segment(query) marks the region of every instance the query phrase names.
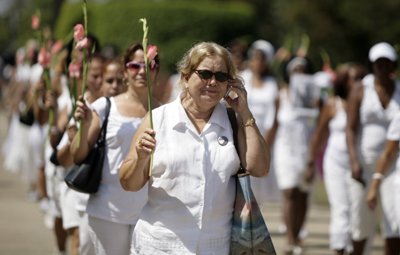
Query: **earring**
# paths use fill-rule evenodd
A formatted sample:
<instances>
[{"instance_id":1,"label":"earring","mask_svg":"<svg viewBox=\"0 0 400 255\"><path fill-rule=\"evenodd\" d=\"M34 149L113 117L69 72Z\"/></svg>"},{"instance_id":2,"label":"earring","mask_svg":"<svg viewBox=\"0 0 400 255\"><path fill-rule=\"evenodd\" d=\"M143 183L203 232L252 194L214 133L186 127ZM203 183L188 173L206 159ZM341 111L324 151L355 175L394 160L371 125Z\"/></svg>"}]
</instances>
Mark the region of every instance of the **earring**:
<instances>
[{"instance_id":1,"label":"earring","mask_svg":"<svg viewBox=\"0 0 400 255\"><path fill-rule=\"evenodd\" d=\"M125 77L122 79L122 81L125 86L129 86L129 83Z\"/></svg>"}]
</instances>

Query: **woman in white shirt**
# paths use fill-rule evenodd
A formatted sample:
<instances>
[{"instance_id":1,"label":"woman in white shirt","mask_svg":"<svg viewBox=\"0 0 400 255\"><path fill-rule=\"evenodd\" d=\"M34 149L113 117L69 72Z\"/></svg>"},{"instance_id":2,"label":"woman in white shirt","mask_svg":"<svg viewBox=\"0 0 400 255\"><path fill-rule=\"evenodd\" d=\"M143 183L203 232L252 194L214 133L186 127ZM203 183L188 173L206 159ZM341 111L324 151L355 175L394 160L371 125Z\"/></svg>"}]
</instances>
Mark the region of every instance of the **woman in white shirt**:
<instances>
[{"instance_id":1,"label":"woman in white shirt","mask_svg":"<svg viewBox=\"0 0 400 255\"><path fill-rule=\"evenodd\" d=\"M148 111L146 72L144 66L144 57L143 46L139 43L130 45L123 58L125 83L128 87L127 92L110 98L111 104L107 128L105 157L102 170L102 178L98 193L90 195L86 211L89 216L89 227L90 237L94 245L95 253L102 255L110 254L117 255L125 255L130 253L132 248L131 239L133 231L143 207L147 200L147 186L143 187L140 192L134 194L125 192L121 187L118 176L121 164L129 152L130 144L136 131ZM81 142L79 148L77 148L78 135L74 138L71 144L71 150L75 164L81 164L85 159L96 141L106 114L106 98L102 97L92 104L93 112L87 105L79 100L75 114L76 120L82 120ZM153 85L159 71L158 66L159 60L156 55L154 67L150 69L150 81ZM156 101L153 106L157 107L159 105Z\"/></svg>"},{"instance_id":2,"label":"woman in white shirt","mask_svg":"<svg viewBox=\"0 0 400 255\"><path fill-rule=\"evenodd\" d=\"M386 139L386 133L390 122L400 109L400 83L393 79L397 58L396 50L389 44L383 42L375 45L370 49L369 56L373 72L364 77L361 83L357 83L353 85L349 95L348 113L346 131L346 138L351 166L350 192L351 208L351 225L354 255L362 254L368 239L372 238L375 231L375 213L369 209L366 200L366 196L372 181L372 176L377 166L380 156L384 150ZM397 247L400 242L397 226L390 223L395 222L394 203L382 201L382 234L385 241L385 249L389 250L393 247ZM392 195L391 187L393 180L393 166L381 186L382 197L388 197Z\"/></svg>"},{"instance_id":3,"label":"woman in white shirt","mask_svg":"<svg viewBox=\"0 0 400 255\"><path fill-rule=\"evenodd\" d=\"M274 48L270 43L264 40L256 40L251 46L248 53L249 59L249 68L245 70L241 73L248 95L248 101L249 107L258 123L258 126L262 135L267 139L267 133L273 126L275 114L275 101L278 95L278 86L277 81L271 73L270 69L274 59ZM278 187L275 173L272 166L269 173L269 174L262 178L258 178L250 177L251 181L252 191L261 209L268 203L275 202L279 202L281 197L281 193ZM267 140L268 145L272 147L272 141Z\"/></svg>"},{"instance_id":4,"label":"woman in white shirt","mask_svg":"<svg viewBox=\"0 0 400 255\"><path fill-rule=\"evenodd\" d=\"M314 180L315 170L314 163L325 142L328 141L323 160L324 181L330 205L331 216L330 225L330 248L335 251L337 255L343 255L346 248L350 248L350 207L348 177L350 170L350 161L347 150L345 129L347 120L347 101L348 93L352 85L355 81L359 81L367 74L365 68L358 64L347 63L340 66L337 72L337 77L334 83L334 97L329 98L323 107L320 115L317 130L313 135L311 141L311 145L308 160L308 167L305 173L306 180L310 183Z\"/></svg>"},{"instance_id":5,"label":"woman in white shirt","mask_svg":"<svg viewBox=\"0 0 400 255\"><path fill-rule=\"evenodd\" d=\"M233 177L238 170L240 164L254 176L263 177L269 172L270 156L268 146L259 131L247 104L247 93L236 75L236 69L230 54L226 49L214 43L203 43L195 45L187 52L179 64L180 82L184 90L174 102L165 105L154 111L154 129L150 129L150 120L147 116L133 139L130 152L121 167L120 178L122 187L129 191L137 191L149 183L149 200L145 206L135 229L133 238L135 254L228 254L230 241L235 193L235 181ZM239 156L235 150L231 125L227 115L226 109L220 101L223 97L237 114L239 150ZM155 149L152 173L149 178L151 149ZM228 91L233 91L239 96L234 99L225 96Z\"/></svg>"}]
</instances>

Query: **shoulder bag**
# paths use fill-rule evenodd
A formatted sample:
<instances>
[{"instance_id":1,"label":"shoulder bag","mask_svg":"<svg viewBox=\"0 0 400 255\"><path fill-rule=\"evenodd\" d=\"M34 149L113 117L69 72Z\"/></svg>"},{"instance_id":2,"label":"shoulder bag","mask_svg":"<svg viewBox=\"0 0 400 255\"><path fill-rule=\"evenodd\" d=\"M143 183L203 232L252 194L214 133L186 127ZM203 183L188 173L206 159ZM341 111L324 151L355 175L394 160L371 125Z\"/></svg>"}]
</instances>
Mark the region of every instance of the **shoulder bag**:
<instances>
[{"instance_id":1,"label":"shoulder bag","mask_svg":"<svg viewBox=\"0 0 400 255\"><path fill-rule=\"evenodd\" d=\"M94 146L89 153L84 162L80 165L75 165L66 176L64 180L70 188L79 192L85 193L92 194L97 192L100 185L102 173L103 164L105 153L106 132L107 128L108 118L110 110L110 99L107 97L106 115L96 142Z\"/></svg>"},{"instance_id":2,"label":"shoulder bag","mask_svg":"<svg viewBox=\"0 0 400 255\"><path fill-rule=\"evenodd\" d=\"M276 255L276 253L267 227L265 223L261 212L251 189L249 172L240 167L236 175L236 193L233 217L232 229L229 255L258 255L263 254L272 255ZM227 108L228 115L232 127L235 147L239 156L238 143L238 129L236 115L232 108Z\"/></svg>"}]
</instances>

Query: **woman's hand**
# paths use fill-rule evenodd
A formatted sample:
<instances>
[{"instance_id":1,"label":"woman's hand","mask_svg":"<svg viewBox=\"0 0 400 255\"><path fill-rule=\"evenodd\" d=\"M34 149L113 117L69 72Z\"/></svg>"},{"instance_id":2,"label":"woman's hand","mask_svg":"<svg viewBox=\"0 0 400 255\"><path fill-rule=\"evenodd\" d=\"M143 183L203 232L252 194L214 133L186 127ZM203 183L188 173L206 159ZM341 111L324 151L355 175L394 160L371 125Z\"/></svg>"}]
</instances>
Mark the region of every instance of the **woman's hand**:
<instances>
[{"instance_id":1,"label":"woman's hand","mask_svg":"<svg viewBox=\"0 0 400 255\"><path fill-rule=\"evenodd\" d=\"M242 118L244 120L248 119L249 115L251 119L251 113L248 106L247 97L247 91L246 91L242 81L239 79L232 79L228 80L228 91L232 91L236 93L237 97L233 99L229 96L224 98L227 102L237 114L239 114Z\"/></svg>"},{"instance_id":2,"label":"woman's hand","mask_svg":"<svg viewBox=\"0 0 400 255\"><path fill-rule=\"evenodd\" d=\"M69 138L69 142L70 140L71 142L76 135L78 130L75 123L73 124L68 124L66 130Z\"/></svg>"},{"instance_id":3,"label":"woman's hand","mask_svg":"<svg viewBox=\"0 0 400 255\"><path fill-rule=\"evenodd\" d=\"M366 184L363 178L362 177L362 173L363 171L361 165L360 166L359 162L354 162L356 163L352 164L352 178L359 182L360 182L365 188Z\"/></svg>"},{"instance_id":4,"label":"woman's hand","mask_svg":"<svg viewBox=\"0 0 400 255\"><path fill-rule=\"evenodd\" d=\"M310 165L311 166L308 166L304 174L304 178L307 183L310 184L313 182L315 175L315 173L314 166Z\"/></svg>"},{"instance_id":5,"label":"woman's hand","mask_svg":"<svg viewBox=\"0 0 400 255\"><path fill-rule=\"evenodd\" d=\"M376 207L377 203L378 191L378 187L373 183L367 195L367 196L366 200L369 207L372 211L374 211Z\"/></svg>"},{"instance_id":6,"label":"woman's hand","mask_svg":"<svg viewBox=\"0 0 400 255\"><path fill-rule=\"evenodd\" d=\"M151 156L152 148L153 150L156 146L156 140L154 139L155 133L155 131L149 128L146 128L144 132L140 134L137 140L136 146L136 150L138 159L147 159Z\"/></svg>"},{"instance_id":7,"label":"woman's hand","mask_svg":"<svg viewBox=\"0 0 400 255\"><path fill-rule=\"evenodd\" d=\"M83 97L81 96L80 95L76 104L77 107L74 116L77 121L82 120L82 126L84 127L89 127L93 117L92 115L92 112L88 107L84 101L83 103Z\"/></svg>"},{"instance_id":8,"label":"woman's hand","mask_svg":"<svg viewBox=\"0 0 400 255\"><path fill-rule=\"evenodd\" d=\"M57 98L54 93L54 92L49 90L49 91L46 92L45 102L45 106L48 108L50 108L57 109L58 105L57 102Z\"/></svg>"}]
</instances>

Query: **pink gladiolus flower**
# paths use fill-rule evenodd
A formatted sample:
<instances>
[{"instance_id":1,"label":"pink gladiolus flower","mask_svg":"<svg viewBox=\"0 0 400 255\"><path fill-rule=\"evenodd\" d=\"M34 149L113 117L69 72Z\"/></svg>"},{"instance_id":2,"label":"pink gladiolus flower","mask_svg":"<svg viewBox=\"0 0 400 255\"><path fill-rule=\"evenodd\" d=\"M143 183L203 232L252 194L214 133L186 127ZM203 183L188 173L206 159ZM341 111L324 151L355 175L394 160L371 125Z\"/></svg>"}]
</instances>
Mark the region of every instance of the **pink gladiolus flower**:
<instances>
[{"instance_id":1,"label":"pink gladiolus flower","mask_svg":"<svg viewBox=\"0 0 400 255\"><path fill-rule=\"evenodd\" d=\"M63 46L63 40L59 40L55 43L54 43L51 49L51 55L53 56L57 54L61 49Z\"/></svg>"},{"instance_id":2,"label":"pink gladiolus flower","mask_svg":"<svg viewBox=\"0 0 400 255\"><path fill-rule=\"evenodd\" d=\"M51 56L50 52L47 52L44 47L42 47L38 55L38 61L40 65L44 68L46 68L50 67L51 60Z\"/></svg>"},{"instance_id":3,"label":"pink gladiolus flower","mask_svg":"<svg viewBox=\"0 0 400 255\"><path fill-rule=\"evenodd\" d=\"M80 78L80 71L82 64L78 62L79 63L72 63L72 61L69 65L68 69L69 73L69 77L72 78Z\"/></svg>"},{"instance_id":4,"label":"pink gladiolus flower","mask_svg":"<svg viewBox=\"0 0 400 255\"><path fill-rule=\"evenodd\" d=\"M86 48L88 43L88 39L86 37L82 40L77 42L77 43L75 47L76 50L83 48Z\"/></svg>"},{"instance_id":5,"label":"pink gladiolus flower","mask_svg":"<svg viewBox=\"0 0 400 255\"><path fill-rule=\"evenodd\" d=\"M32 21L31 25L32 29L37 30L39 28L40 24L40 22L37 16L35 15L36 14L32 15Z\"/></svg>"},{"instance_id":6,"label":"pink gladiolus flower","mask_svg":"<svg viewBox=\"0 0 400 255\"><path fill-rule=\"evenodd\" d=\"M147 58L148 58L150 62L154 59L157 54L157 46L153 46L150 44L149 43L147 50Z\"/></svg>"},{"instance_id":7,"label":"pink gladiolus flower","mask_svg":"<svg viewBox=\"0 0 400 255\"><path fill-rule=\"evenodd\" d=\"M84 28L82 24L77 24L74 28L74 40L77 42L79 42L83 40L85 35L85 33Z\"/></svg>"}]
</instances>

